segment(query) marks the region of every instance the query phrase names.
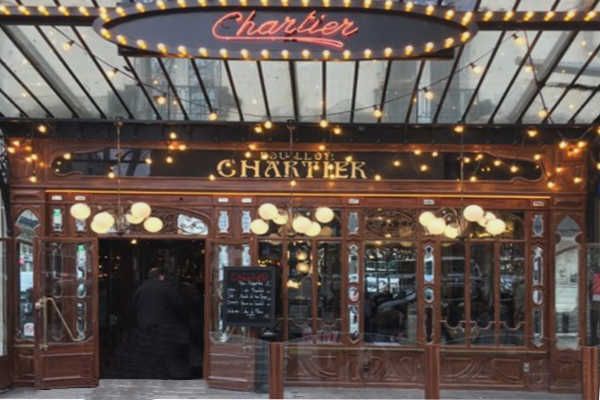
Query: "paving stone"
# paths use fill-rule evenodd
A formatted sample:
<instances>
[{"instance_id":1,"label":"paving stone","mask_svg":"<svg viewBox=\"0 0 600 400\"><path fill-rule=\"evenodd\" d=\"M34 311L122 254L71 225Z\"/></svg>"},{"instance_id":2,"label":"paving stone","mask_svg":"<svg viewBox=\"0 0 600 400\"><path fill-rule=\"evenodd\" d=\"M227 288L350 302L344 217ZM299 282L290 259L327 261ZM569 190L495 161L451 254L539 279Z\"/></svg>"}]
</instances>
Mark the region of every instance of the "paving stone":
<instances>
[{"instance_id":1,"label":"paving stone","mask_svg":"<svg viewBox=\"0 0 600 400\"><path fill-rule=\"evenodd\" d=\"M16 388L0 394L0 399L74 399L97 400L140 400L163 399L267 399L267 394L228 391L209 388L204 380L186 380L182 381L168 380L114 380L106 379L100 381L99 387L93 388L60 389L46 390L36 390L32 388ZM423 394L422 390L412 389L366 388L348 388L288 387L285 392L286 398L295 399L422 399ZM539 400L581 400L581 394L563 394L540 392L473 390L443 390L442 399L462 399L509 400L516 399Z\"/></svg>"}]
</instances>

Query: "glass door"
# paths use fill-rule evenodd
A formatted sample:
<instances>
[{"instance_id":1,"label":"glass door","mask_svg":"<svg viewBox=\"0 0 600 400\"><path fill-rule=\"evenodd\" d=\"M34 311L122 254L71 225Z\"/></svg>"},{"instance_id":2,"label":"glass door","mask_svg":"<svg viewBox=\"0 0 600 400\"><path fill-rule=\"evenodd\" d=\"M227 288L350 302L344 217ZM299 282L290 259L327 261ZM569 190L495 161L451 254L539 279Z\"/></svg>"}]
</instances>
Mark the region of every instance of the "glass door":
<instances>
[{"instance_id":1,"label":"glass door","mask_svg":"<svg viewBox=\"0 0 600 400\"><path fill-rule=\"evenodd\" d=\"M36 386L42 388L96 386L98 378L98 369L97 294L97 245L95 240L83 239L53 239L39 240L38 253L38 263L41 267L39 283L40 297L35 301L36 315L36 349L35 354Z\"/></svg>"}]
</instances>

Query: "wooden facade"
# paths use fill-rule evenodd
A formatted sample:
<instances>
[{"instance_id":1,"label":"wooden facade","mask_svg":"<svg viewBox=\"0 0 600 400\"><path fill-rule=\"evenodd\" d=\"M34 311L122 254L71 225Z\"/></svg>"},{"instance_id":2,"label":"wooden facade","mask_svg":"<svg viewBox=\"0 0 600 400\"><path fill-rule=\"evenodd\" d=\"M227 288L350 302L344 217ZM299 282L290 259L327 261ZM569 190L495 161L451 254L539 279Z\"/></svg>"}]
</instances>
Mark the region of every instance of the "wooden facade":
<instances>
[{"instance_id":1,"label":"wooden facade","mask_svg":"<svg viewBox=\"0 0 600 400\"><path fill-rule=\"evenodd\" d=\"M308 340L294 340L289 333L286 251L290 238L276 238L281 245L281 327L279 340L287 341L285 380L289 385L421 387L424 383L424 343L441 343L441 387L501 388L526 390L581 391L581 362L579 350L557 348L555 309L555 250L560 237L555 234L566 217L579 228L577 254L577 346L585 344L587 287L583 244L586 236L586 184L573 181L574 175L586 179L586 151L569 153L553 146L467 145L465 151L518 160L533 160L535 154L540 154L541 177L535 181L517 178L503 181L480 180L472 181L409 179L299 179L293 195L293 206L298 208L325 205L337 211L342 229L335 236L306 239L315 258L319 242L339 244L340 257L339 320L334 322L336 335L320 341L318 333L325 331L314 297L307 327L314 334ZM32 150L46 164L36 168L37 183L30 182L33 164L26 160L28 152L22 149L11 155L10 210L13 226L23 211L30 210L40 221L31 242L33 253L34 338L19 337L16 316L10 321L9 352L14 384L47 387L95 386L99 379L98 295L98 236L86 228L78 230L68 208L75 202L84 201L95 209L114 209L118 195L124 205L139 200L147 201L165 222L165 228L156 235L133 230L122 235L128 238L180 238L173 217L182 212L204 221L209 234L196 236L206 241L205 288L205 377L214 386L243 390L253 387L255 354L243 337L255 337L257 332L245 331L219 342L212 333L218 332L214 268L219 246L250 246L252 265L258 264L261 238L241 229L243 210L255 217L257 207L266 200L285 207L291 196L287 179L167 177L122 177L118 194L115 180L103 176L57 175L49 166L56 157L109 147L112 143L53 139L37 139ZM414 219L421 211L463 207L473 201L490 211L519 213L522 225L522 238L467 239L460 241L466 261L476 243L488 244L494 253L493 267L499 277L499 252L504 243L514 244L523 250L525 292L520 342L507 345L501 337L500 294L495 290L491 343L477 345L470 340L471 330L480 329L472 320L458 321L464 332L463 344L443 343L441 297L443 292L441 253L448 240L426 234L415 224L411 240L416 256L416 328L408 344L367 342L365 338L365 250L367 243L388 240L375 232L367 233L367 215L380 212L407 212ZM70 252L78 244L85 244L91 267L86 283L85 306L88 314L82 340L69 340L68 334L59 340L51 340L42 318L52 318L51 283L48 276L48 246L60 246ZM459 152L456 145L375 145L330 144L326 151L339 152L365 151L387 153L412 152ZM19 229L16 225L8 259L16 266L9 269L10 311L19 307ZM246 151L249 145L237 143L191 143L187 149ZM349 279L348 245L358 246L359 271L355 280ZM542 250L542 278L533 284L532 253L535 246ZM435 279L424 281L424 253L428 245L434 257ZM360 328L358 336L349 335L349 306L357 306ZM286 143L255 143L252 151L287 150ZM541 338L534 344L533 309L541 311ZM59 232L52 229L52 212L61 209L65 225ZM350 213L358 213L360 224L356 232L349 232L347 226ZM164 148L164 142L123 143L136 148ZM219 213L227 212L229 228L218 229ZM296 144L296 151L317 151L317 144ZM532 233L534 218L542 218L542 235ZM471 290L470 268L464 268L464 290ZM428 303L420 293L430 286L435 300ZM76 315L65 315L77 339ZM465 317L473 313L470 301L463 306ZM75 290L75 282L62 283L65 290ZM533 290L539 290L543 300L532 300ZM348 298L349 290L356 290L359 298ZM430 313L431 328L425 326L426 313ZM319 285L312 279L314 295ZM69 304L65 293L65 310Z\"/></svg>"}]
</instances>

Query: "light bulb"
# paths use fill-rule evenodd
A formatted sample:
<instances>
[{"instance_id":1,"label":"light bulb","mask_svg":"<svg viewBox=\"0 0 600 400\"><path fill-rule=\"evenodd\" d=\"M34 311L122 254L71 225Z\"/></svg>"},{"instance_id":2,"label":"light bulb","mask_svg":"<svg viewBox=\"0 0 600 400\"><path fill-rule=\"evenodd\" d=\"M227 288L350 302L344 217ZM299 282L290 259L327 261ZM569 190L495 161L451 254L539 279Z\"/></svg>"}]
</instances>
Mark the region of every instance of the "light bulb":
<instances>
[{"instance_id":1,"label":"light bulb","mask_svg":"<svg viewBox=\"0 0 600 400\"><path fill-rule=\"evenodd\" d=\"M252 221L250 225L250 229L254 234L258 235L262 235L268 232L269 227L268 223L261 219L256 219Z\"/></svg>"},{"instance_id":2,"label":"light bulb","mask_svg":"<svg viewBox=\"0 0 600 400\"><path fill-rule=\"evenodd\" d=\"M334 219L335 215L332 209L328 207L318 207L315 211L315 219L319 222L325 224L329 223L330 222Z\"/></svg>"},{"instance_id":3,"label":"light bulb","mask_svg":"<svg viewBox=\"0 0 600 400\"><path fill-rule=\"evenodd\" d=\"M478 205L468 205L463 211L463 215L467 221L471 222L475 222L482 218L484 215L484 210Z\"/></svg>"},{"instance_id":4,"label":"light bulb","mask_svg":"<svg viewBox=\"0 0 600 400\"><path fill-rule=\"evenodd\" d=\"M145 230L151 233L156 233L163 229L164 224L163 224L162 220L156 217L149 217L144 221L143 226Z\"/></svg>"},{"instance_id":5,"label":"light bulb","mask_svg":"<svg viewBox=\"0 0 600 400\"><path fill-rule=\"evenodd\" d=\"M145 219L149 217L151 213L152 209L151 209L150 205L144 202L136 202L131 205L130 211L131 210L130 214L136 218L140 218Z\"/></svg>"},{"instance_id":6,"label":"light bulb","mask_svg":"<svg viewBox=\"0 0 600 400\"><path fill-rule=\"evenodd\" d=\"M432 212L428 211L423 211L419 216L419 222L422 226L426 227L436 218L434 214Z\"/></svg>"},{"instance_id":7,"label":"light bulb","mask_svg":"<svg viewBox=\"0 0 600 400\"><path fill-rule=\"evenodd\" d=\"M78 220L84 221L85 220L91 215L91 210L89 206L87 204L83 203L74 203L70 208L70 213L72 217Z\"/></svg>"},{"instance_id":8,"label":"light bulb","mask_svg":"<svg viewBox=\"0 0 600 400\"><path fill-rule=\"evenodd\" d=\"M266 220L270 220L275 218L279 213L279 211L275 205L271 203L263 203L258 209L258 214L262 219Z\"/></svg>"}]
</instances>

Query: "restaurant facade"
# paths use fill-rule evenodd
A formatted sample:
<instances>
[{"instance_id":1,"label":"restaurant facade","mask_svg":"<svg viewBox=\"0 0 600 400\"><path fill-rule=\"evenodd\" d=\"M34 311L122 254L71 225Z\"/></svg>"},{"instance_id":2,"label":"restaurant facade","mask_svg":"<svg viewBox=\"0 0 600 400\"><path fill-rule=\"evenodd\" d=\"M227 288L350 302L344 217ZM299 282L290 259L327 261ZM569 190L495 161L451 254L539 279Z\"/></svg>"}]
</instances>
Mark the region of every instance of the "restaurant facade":
<instances>
[{"instance_id":1,"label":"restaurant facade","mask_svg":"<svg viewBox=\"0 0 600 400\"><path fill-rule=\"evenodd\" d=\"M53 25L43 28L43 13L29 25L54 53L53 64L37 44L28 50L17 29L40 10L37 4L11 5L0 24L13 52L0 52L0 60L13 81L0 84L6 105L0 123L4 135L3 294L2 384L45 388L95 386L100 378L115 377L115 359L129 318L128 297L158 262L169 277L201 287L202 300L198 305L198 376L214 387L254 391L260 370L256 343L272 341L284 343L284 385L419 388L427 383L425 348L439 344L441 388L579 392L583 389L582 347L598 345L598 286L596 184L597 87L584 79L593 79L600 42L594 4L540 6L532 16L516 2L501 9L461 3L450 9L435 4L374 2L356 8L398 8L398 19L420 8L420 18L457 19L456 27L443 25L434 49L428 36L413 45L401 43L402 54L395 59L385 43L376 46L364 35L348 54L334 46L326 53L304 52L297 42L320 47L323 40L349 40L373 14L356 11L343 16L345 3L335 4L331 26L318 13L332 5L326 1L294 25L278 5L272 19L260 20L256 12L226 4L215 5L212 40L233 43L222 52L210 42L198 56L186 54L197 46L172 36L155 45L144 15L184 6L161 1L112 7L64 8L46 6ZM272 270L273 300L264 323L232 323L226 270L231 267ZM70 50L58 50L49 32L62 24L69 25L71 40L98 68L110 92L98 100L71 58ZM239 44L285 32L295 45L275 43L267 50ZM163 33L175 22L190 30L182 10L155 21ZM108 39L106 43L116 54L109 56L88 43ZM565 46L541 61L544 46ZM102 114L98 119L79 112L88 105ZM57 83L64 68L72 82L65 88ZM207 19L200 3L188 15ZM137 80L135 85L118 86L124 74ZM13 62L21 58L28 60L21 72ZM39 90L27 69L43 82ZM149 58L142 52L158 45ZM381 19L382 30L394 23ZM524 83L536 81L533 92Z\"/></svg>"}]
</instances>

